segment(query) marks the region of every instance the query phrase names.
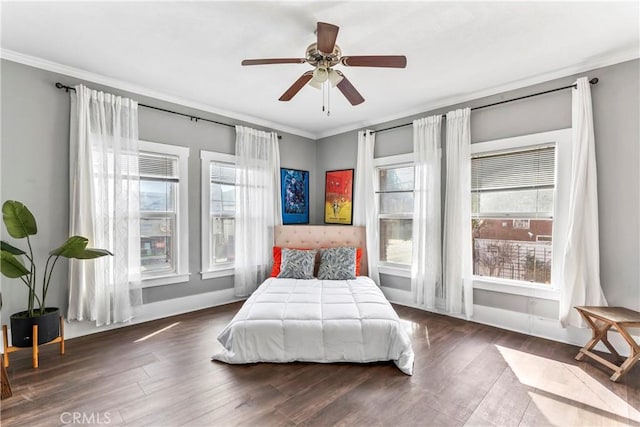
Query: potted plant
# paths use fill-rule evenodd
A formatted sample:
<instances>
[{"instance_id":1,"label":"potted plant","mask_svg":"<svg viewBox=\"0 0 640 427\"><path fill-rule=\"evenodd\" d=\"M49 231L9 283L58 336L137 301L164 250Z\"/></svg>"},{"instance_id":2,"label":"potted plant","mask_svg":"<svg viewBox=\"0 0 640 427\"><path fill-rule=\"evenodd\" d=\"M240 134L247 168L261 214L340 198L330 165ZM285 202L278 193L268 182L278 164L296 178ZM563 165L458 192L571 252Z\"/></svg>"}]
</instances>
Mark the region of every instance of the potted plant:
<instances>
[{"instance_id":1,"label":"potted plant","mask_svg":"<svg viewBox=\"0 0 640 427\"><path fill-rule=\"evenodd\" d=\"M8 200L2 205L3 220L9 235L15 239L26 239L27 251L18 248L4 241L0 241L0 271L4 276L21 281L28 289L27 310L10 315L12 345L18 347L32 347L32 341L31 337L33 325L38 324L38 345L48 342L59 336L59 308L46 306L46 298L54 268L60 257L79 259L92 259L112 254L108 250L87 248L88 239L81 236L72 236L60 246L50 252L43 270L41 270L41 289L38 295L37 287L38 271L31 244L30 237L37 234L37 226L35 218L25 205L17 201Z\"/></svg>"}]
</instances>

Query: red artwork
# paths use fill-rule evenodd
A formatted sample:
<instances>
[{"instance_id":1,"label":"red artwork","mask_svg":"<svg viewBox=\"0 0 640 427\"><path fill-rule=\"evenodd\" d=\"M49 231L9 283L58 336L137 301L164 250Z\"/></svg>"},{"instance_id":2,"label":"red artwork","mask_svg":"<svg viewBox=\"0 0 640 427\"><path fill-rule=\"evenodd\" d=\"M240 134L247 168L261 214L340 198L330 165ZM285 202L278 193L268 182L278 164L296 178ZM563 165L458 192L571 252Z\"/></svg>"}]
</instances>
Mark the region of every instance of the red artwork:
<instances>
[{"instance_id":1,"label":"red artwork","mask_svg":"<svg viewBox=\"0 0 640 427\"><path fill-rule=\"evenodd\" d=\"M327 171L325 185L325 223L340 224L352 224L353 218L352 219L353 209L352 203L353 201L353 179L354 169L347 169L345 170Z\"/></svg>"}]
</instances>

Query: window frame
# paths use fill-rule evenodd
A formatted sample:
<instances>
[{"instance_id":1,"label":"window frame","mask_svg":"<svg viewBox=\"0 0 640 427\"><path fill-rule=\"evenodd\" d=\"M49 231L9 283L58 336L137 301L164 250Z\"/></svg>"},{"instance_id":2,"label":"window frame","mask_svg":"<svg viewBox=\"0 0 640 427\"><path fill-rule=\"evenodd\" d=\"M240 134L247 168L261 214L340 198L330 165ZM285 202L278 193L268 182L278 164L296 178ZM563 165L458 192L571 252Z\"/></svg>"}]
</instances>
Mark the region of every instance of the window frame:
<instances>
[{"instance_id":1,"label":"window frame","mask_svg":"<svg viewBox=\"0 0 640 427\"><path fill-rule=\"evenodd\" d=\"M160 155L175 156L177 160L178 177L175 216L175 227L176 235L174 236L175 254L174 260L175 264L175 271L168 274L161 274L150 276L145 276L141 274L141 287L143 288L167 285L188 282L190 277L189 268L188 195L188 160L190 151L189 147L139 140L139 152Z\"/></svg>"},{"instance_id":2,"label":"window frame","mask_svg":"<svg viewBox=\"0 0 640 427\"><path fill-rule=\"evenodd\" d=\"M415 162L413 153L408 153L404 154L375 158L373 163L374 169L374 191L376 194L376 223L378 238L376 244L376 250L379 255L380 249L380 233L379 221L382 215L387 218L409 219L413 220L413 212L411 215L405 214L381 214L380 209L378 195L379 189L378 170L382 169L402 167L414 167L414 177L415 175ZM407 265L385 262L378 260L378 270L380 274L390 275L408 278L411 278L411 265ZM414 194L415 192L415 181L414 183Z\"/></svg>"},{"instance_id":3,"label":"window frame","mask_svg":"<svg viewBox=\"0 0 640 427\"><path fill-rule=\"evenodd\" d=\"M495 153L513 150L517 150L552 144L555 145L556 153L555 176L555 185L553 199L554 205L552 218L553 222L552 237L552 260L551 283L546 284L515 280L472 275L473 288L479 289L517 294L555 300L559 299L559 295L563 280L562 273L563 258L566 245L565 235L568 224L568 203L571 168L571 128L563 129L471 144L470 155ZM471 237L467 244L472 245ZM469 219L473 218L473 213Z\"/></svg>"},{"instance_id":4,"label":"window frame","mask_svg":"<svg viewBox=\"0 0 640 427\"><path fill-rule=\"evenodd\" d=\"M210 237L211 233L210 209L211 203L211 185L210 164L213 162L231 165L235 167L236 163L236 156L222 153L204 150L200 150L201 168L201 230L202 234L201 247L201 276L203 280L220 277L233 276L235 272L235 266L229 263L216 267L211 265L210 258L212 249L210 245L211 241Z\"/></svg>"}]
</instances>

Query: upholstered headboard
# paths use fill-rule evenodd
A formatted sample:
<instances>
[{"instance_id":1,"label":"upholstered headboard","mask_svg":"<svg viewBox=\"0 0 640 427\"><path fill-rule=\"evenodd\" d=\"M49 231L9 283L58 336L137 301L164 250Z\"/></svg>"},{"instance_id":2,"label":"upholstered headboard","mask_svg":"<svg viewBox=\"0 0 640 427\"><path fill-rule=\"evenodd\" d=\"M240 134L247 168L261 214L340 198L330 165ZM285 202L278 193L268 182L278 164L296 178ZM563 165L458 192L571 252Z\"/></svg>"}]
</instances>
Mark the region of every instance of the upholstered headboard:
<instances>
[{"instance_id":1,"label":"upholstered headboard","mask_svg":"<svg viewBox=\"0 0 640 427\"><path fill-rule=\"evenodd\" d=\"M365 228L361 226L323 225L286 225L275 227L275 245L283 247L319 249L322 248L346 246L362 248L362 253L360 274L364 276L368 274Z\"/></svg>"}]
</instances>

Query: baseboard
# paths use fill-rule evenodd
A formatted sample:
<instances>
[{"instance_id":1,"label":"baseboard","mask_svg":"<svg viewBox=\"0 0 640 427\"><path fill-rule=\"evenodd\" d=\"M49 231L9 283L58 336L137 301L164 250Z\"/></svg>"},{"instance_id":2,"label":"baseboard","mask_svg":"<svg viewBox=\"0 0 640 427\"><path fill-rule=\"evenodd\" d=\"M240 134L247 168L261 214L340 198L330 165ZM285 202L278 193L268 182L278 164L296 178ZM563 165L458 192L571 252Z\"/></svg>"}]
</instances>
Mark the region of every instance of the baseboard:
<instances>
[{"instance_id":1,"label":"baseboard","mask_svg":"<svg viewBox=\"0 0 640 427\"><path fill-rule=\"evenodd\" d=\"M212 307L226 304L243 300L245 298L239 298L234 295L234 288L198 294L146 304L135 308L134 318L130 322L107 325L96 327L95 322L87 321L73 321L65 323L65 340L129 326L154 320L186 313ZM3 351L3 344L0 339L0 347Z\"/></svg>"},{"instance_id":2,"label":"baseboard","mask_svg":"<svg viewBox=\"0 0 640 427\"><path fill-rule=\"evenodd\" d=\"M419 307L413 303L413 296L412 292L398 289L381 286L380 288L385 296L390 302L414 308L422 309L424 308Z\"/></svg>"},{"instance_id":3,"label":"baseboard","mask_svg":"<svg viewBox=\"0 0 640 427\"><path fill-rule=\"evenodd\" d=\"M591 329L571 327L563 328L558 319L547 318L526 313L479 305L474 305L474 312L471 321L495 327L581 347L591 339L592 335ZM413 296L411 292L392 288L382 287L381 288L386 297L393 303L439 314L465 319L464 316L452 315L436 310L427 310L413 303ZM609 340L619 353L625 357L629 355L630 347L619 334L614 332L609 334ZM606 347L600 342L594 349L607 352ZM636 342L640 341L640 337L632 335Z\"/></svg>"},{"instance_id":4,"label":"baseboard","mask_svg":"<svg viewBox=\"0 0 640 427\"><path fill-rule=\"evenodd\" d=\"M538 337L582 347L592 338L592 330L588 328L578 328L571 326L563 328L558 319L551 319L526 313L515 312L503 309L478 305L474 305L474 314L471 320L476 322ZM608 333L608 339L620 355L627 357L630 351L630 347L618 332ZM594 349L605 352L609 352L602 343L598 343ZM640 337L631 335L638 342Z\"/></svg>"},{"instance_id":5,"label":"baseboard","mask_svg":"<svg viewBox=\"0 0 640 427\"><path fill-rule=\"evenodd\" d=\"M434 308L430 309L419 306L413 302L413 296L412 292L402 290L393 288L381 287L381 289L389 301L393 303L421 310L437 314L440 314L464 320L470 320L463 314L452 314L445 311Z\"/></svg>"}]
</instances>

